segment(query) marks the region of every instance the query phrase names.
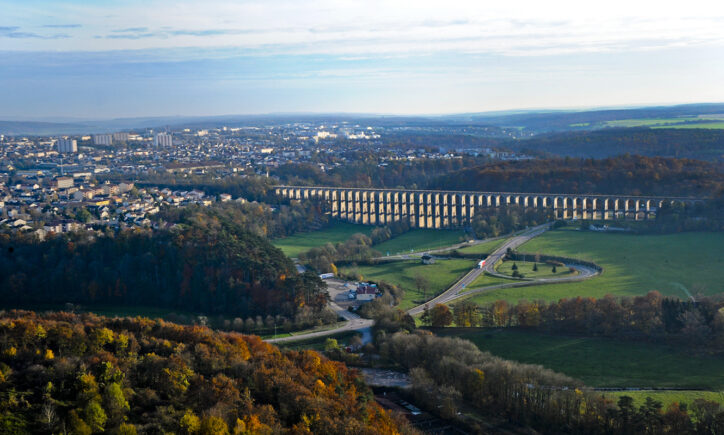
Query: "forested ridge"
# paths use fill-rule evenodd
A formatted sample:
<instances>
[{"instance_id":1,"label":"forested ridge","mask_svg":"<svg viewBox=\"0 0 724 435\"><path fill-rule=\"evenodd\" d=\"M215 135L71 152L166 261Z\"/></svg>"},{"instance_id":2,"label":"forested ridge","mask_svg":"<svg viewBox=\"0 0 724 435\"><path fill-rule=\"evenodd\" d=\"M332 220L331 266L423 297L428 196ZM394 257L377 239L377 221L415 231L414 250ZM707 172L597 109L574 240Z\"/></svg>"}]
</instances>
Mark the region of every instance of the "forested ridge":
<instances>
[{"instance_id":1,"label":"forested ridge","mask_svg":"<svg viewBox=\"0 0 724 435\"><path fill-rule=\"evenodd\" d=\"M168 230L129 230L99 235L91 231L48 236L43 242L32 236L0 234L0 301L5 306L19 306L30 303L66 303L127 305L160 307L209 314L225 314L233 316L266 315L280 315L292 317L301 309L323 310L328 297L324 283L314 274L298 274L291 260L265 238L239 228L228 227L223 221L204 214L197 214L194 221Z\"/></svg>"},{"instance_id":2,"label":"forested ridge","mask_svg":"<svg viewBox=\"0 0 724 435\"><path fill-rule=\"evenodd\" d=\"M0 362L0 434L61 433L86 434L106 432L121 434L152 433L205 434L275 434L279 433L372 434L413 433L405 424L378 407L359 374L312 351L281 351L253 336L216 332L201 326L184 326L141 318L107 318L61 312L41 315L26 311L0 312L0 335L3 341Z\"/></svg>"},{"instance_id":3,"label":"forested ridge","mask_svg":"<svg viewBox=\"0 0 724 435\"><path fill-rule=\"evenodd\" d=\"M724 130L710 129L673 129L623 128L607 128L602 130L539 135L529 139L512 142L506 145L517 150L528 150L572 157L602 158L630 153L639 155L697 159L720 162L724 160Z\"/></svg>"},{"instance_id":4,"label":"forested ridge","mask_svg":"<svg viewBox=\"0 0 724 435\"><path fill-rule=\"evenodd\" d=\"M696 160L624 155L600 160L592 159L562 158L500 162L462 169L439 177L429 183L428 188L446 190L496 191L511 192L574 193L709 197L724 189L724 171L721 165Z\"/></svg>"},{"instance_id":5,"label":"forested ridge","mask_svg":"<svg viewBox=\"0 0 724 435\"><path fill-rule=\"evenodd\" d=\"M295 233L313 230L326 226L329 222L329 215L325 214L327 206L325 202L314 200L293 201L289 204L277 204L276 208L262 202L240 203L236 202L216 203L208 207L196 205L164 209L153 217L155 221L191 226L208 221L216 222L227 231L233 233L250 232L260 236L271 238L285 237Z\"/></svg>"}]
</instances>

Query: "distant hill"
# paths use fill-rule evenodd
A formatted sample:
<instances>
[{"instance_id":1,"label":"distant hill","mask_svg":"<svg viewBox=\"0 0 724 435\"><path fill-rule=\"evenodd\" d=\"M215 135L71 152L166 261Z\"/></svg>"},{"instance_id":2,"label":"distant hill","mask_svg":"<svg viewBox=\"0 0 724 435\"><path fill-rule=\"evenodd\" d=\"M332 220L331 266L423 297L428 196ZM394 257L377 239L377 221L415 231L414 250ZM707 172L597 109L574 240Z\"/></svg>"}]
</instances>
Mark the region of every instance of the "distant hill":
<instances>
[{"instance_id":1,"label":"distant hill","mask_svg":"<svg viewBox=\"0 0 724 435\"><path fill-rule=\"evenodd\" d=\"M724 104L716 103L618 109L505 111L443 115L391 115L348 113L286 113L247 115L139 117L102 120L80 120L71 122L15 121L0 121L0 134L19 135L85 134L124 130L167 127L178 128L212 128L227 125L267 125L271 123L315 122L334 123L346 121L365 123L382 127L436 127L467 126L514 127L523 129L530 133L539 133L600 128L604 122L629 119L674 118L713 114L724 114Z\"/></svg>"},{"instance_id":2,"label":"distant hill","mask_svg":"<svg viewBox=\"0 0 724 435\"><path fill-rule=\"evenodd\" d=\"M602 160L565 158L504 162L462 169L437 178L426 187L431 189L517 192L620 194L707 197L712 196L724 189L724 172L721 165L694 160L636 156L621 156Z\"/></svg>"},{"instance_id":3,"label":"distant hill","mask_svg":"<svg viewBox=\"0 0 724 435\"><path fill-rule=\"evenodd\" d=\"M524 140L509 142L506 146L516 150L528 150L537 153L546 153L563 156L594 158L604 158L628 153L649 156L688 158L710 161L724 161L724 130L684 129L615 128L592 131L557 133L540 135Z\"/></svg>"},{"instance_id":4,"label":"distant hill","mask_svg":"<svg viewBox=\"0 0 724 435\"><path fill-rule=\"evenodd\" d=\"M603 122L627 119L671 118L703 115L724 114L724 104L697 104L619 109L573 111L534 111L519 113L485 114L455 115L448 117L452 119L461 120L467 119L470 123L490 125L501 127L511 127L516 126L539 132L547 132L590 129Z\"/></svg>"}]
</instances>

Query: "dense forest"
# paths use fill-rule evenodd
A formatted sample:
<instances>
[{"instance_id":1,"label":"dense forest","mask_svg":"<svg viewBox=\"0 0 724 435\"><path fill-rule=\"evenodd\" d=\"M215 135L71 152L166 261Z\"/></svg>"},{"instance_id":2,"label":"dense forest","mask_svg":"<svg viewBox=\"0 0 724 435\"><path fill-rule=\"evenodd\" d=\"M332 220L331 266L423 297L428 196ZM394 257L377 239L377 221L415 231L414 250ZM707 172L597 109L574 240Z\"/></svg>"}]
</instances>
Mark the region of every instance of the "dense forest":
<instances>
[{"instance_id":1,"label":"dense forest","mask_svg":"<svg viewBox=\"0 0 724 435\"><path fill-rule=\"evenodd\" d=\"M227 222L205 214L196 214L192 224L179 225L168 230L127 230L99 235L90 231L49 236L42 242L31 236L0 234L0 301L5 306L41 303L69 303L126 305L160 307L177 310L236 316L263 315L280 315L292 317L302 309L322 310L328 299L325 284L313 273L298 274L291 260L265 238L233 226L234 222Z\"/></svg>"},{"instance_id":2,"label":"dense forest","mask_svg":"<svg viewBox=\"0 0 724 435\"><path fill-rule=\"evenodd\" d=\"M639 155L696 159L708 161L724 161L724 130L710 129L659 129L637 128L608 128L602 130L538 135L532 138L508 143L506 146L518 150L530 150L538 153L543 152L563 156L591 158L603 158L630 153Z\"/></svg>"},{"instance_id":3,"label":"dense forest","mask_svg":"<svg viewBox=\"0 0 724 435\"><path fill-rule=\"evenodd\" d=\"M243 203L234 202L216 203L208 207L194 205L185 207L166 208L153 217L156 222L171 224L193 225L201 221L215 221L228 232L235 233L241 233L248 231L260 236L271 238L285 237L295 233L316 230L329 224L329 216L325 213L326 205L323 201L309 200L303 201L292 201L288 204L278 204L275 208L261 202Z\"/></svg>"},{"instance_id":4,"label":"dense forest","mask_svg":"<svg viewBox=\"0 0 724 435\"><path fill-rule=\"evenodd\" d=\"M393 160L380 164L375 155L368 155L359 159L331 169L325 172L315 165L307 164L289 164L281 166L272 173L280 179L282 184L299 185L313 185L354 187L412 188L426 188L431 179L465 168L477 166L486 162L486 158L469 157L450 159Z\"/></svg>"},{"instance_id":5,"label":"dense forest","mask_svg":"<svg viewBox=\"0 0 724 435\"><path fill-rule=\"evenodd\" d=\"M708 197L724 189L724 171L721 165L693 160L625 155L601 160L564 158L502 162L467 168L441 176L429 183L427 188L440 189L483 191L611 194Z\"/></svg>"},{"instance_id":6,"label":"dense forest","mask_svg":"<svg viewBox=\"0 0 724 435\"><path fill-rule=\"evenodd\" d=\"M0 362L0 434L53 433L89 434L105 432L128 435L139 433L157 434L166 433L211 435L236 434L322 433L329 434L384 434L413 433L402 420L389 414L378 406L359 374L312 351L281 351L256 337L216 332L200 326L185 327L159 320L120 318L111 319L89 315L81 316L63 312L41 315L26 311L0 312L0 335L3 341Z\"/></svg>"}]
</instances>

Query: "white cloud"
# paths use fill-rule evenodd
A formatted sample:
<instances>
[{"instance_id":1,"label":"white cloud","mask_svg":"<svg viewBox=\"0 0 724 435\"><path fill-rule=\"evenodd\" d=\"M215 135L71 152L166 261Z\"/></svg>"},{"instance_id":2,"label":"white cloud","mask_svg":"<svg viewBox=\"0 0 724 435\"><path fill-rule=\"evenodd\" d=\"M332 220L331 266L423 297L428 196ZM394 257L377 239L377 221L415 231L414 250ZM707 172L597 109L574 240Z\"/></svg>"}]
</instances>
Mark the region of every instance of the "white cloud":
<instances>
[{"instance_id":1,"label":"white cloud","mask_svg":"<svg viewBox=\"0 0 724 435\"><path fill-rule=\"evenodd\" d=\"M442 52L485 53L522 56L570 53L624 51L707 45L724 47L724 2L607 1L595 4L582 1L488 1L376 0L357 1L341 0L258 0L235 2L214 0L190 2L186 1L156 0L107 6L53 2L43 7L23 2L7 7L8 11L0 26L18 26L27 33L51 23L80 23L79 27L65 29L71 38L52 40L24 39L4 41L3 48L9 50L97 51L187 47L208 48L234 48L266 54L332 54L348 56L420 54Z\"/></svg>"}]
</instances>

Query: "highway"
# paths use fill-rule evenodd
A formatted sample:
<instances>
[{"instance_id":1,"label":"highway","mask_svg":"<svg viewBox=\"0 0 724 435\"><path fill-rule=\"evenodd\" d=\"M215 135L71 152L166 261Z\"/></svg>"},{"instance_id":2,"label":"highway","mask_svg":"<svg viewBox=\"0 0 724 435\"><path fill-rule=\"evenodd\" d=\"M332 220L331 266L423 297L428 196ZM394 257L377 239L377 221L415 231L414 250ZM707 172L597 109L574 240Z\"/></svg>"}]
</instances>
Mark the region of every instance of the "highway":
<instances>
[{"instance_id":1,"label":"highway","mask_svg":"<svg viewBox=\"0 0 724 435\"><path fill-rule=\"evenodd\" d=\"M474 268L463 277L444 292L426 303L408 310L408 313L413 316L417 315L423 312L426 306L432 307L437 304L445 304L459 298L472 282L474 282L480 275L491 271L495 274L494 265L504 257L508 249L513 250L535 237L541 234L550 228L550 224L544 224L527 230L509 239L485 259L485 265L481 268ZM502 284L505 286L515 286L517 285ZM510 284L520 284L517 282Z\"/></svg>"},{"instance_id":2,"label":"highway","mask_svg":"<svg viewBox=\"0 0 724 435\"><path fill-rule=\"evenodd\" d=\"M423 312L426 306L431 307L437 304L446 304L463 297L491 290L516 287L532 286L562 282L581 281L593 277L601 272L590 267L577 264L566 264L566 267L571 267L577 270L578 274L562 277L532 279L513 281L506 283L471 289L469 285L473 282L482 274L486 273L496 276L508 277L495 271L495 264L503 258L509 249L513 250L550 229L551 224L545 224L528 229L513 236L486 258L483 268L474 268L444 292L424 304L415 307L407 311L410 315L415 316ZM329 307L341 317L345 319L346 323L336 328L299 334L265 341L272 343L290 342L331 335L349 331L362 331L364 336L363 341L367 343L371 338L370 330L375 321L368 319L364 319L340 306L335 300L340 300L339 296L344 290L344 282L339 280L328 280L331 298ZM454 249L454 246L436 250L439 251ZM404 258L407 256L393 256L399 258Z\"/></svg>"}]
</instances>

